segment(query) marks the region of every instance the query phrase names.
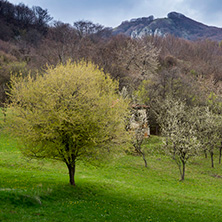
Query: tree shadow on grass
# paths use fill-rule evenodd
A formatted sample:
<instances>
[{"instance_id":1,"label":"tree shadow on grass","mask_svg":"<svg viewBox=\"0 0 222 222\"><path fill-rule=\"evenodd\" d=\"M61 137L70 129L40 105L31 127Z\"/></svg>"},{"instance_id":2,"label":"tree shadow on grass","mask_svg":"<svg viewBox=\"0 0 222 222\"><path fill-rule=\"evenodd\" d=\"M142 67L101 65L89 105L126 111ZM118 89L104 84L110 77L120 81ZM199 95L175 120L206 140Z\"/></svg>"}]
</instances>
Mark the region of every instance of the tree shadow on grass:
<instances>
[{"instance_id":1,"label":"tree shadow on grass","mask_svg":"<svg viewBox=\"0 0 222 222\"><path fill-rule=\"evenodd\" d=\"M221 216L220 209L214 211L209 209L208 205L203 206L203 203L196 204L189 198L182 200L174 196L172 197L167 194L163 195L163 193L159 195L150 193L149 194L141 190L141 192L135 191L134 192L133 187L125 187L120 188L118 184L114 184L96 181L88 182L83 181L79 181L76 187L62 184L52 185L51 183L50 189L44 189L36 195L34 190L33 194L15 191L1 191L0 196L0 208L3 209L1 213L7 216L9 222L14 220L23 215L24 221L39 221L43 220L52 221L162 221L220 221Z\"/></svg>"}]
</instances>

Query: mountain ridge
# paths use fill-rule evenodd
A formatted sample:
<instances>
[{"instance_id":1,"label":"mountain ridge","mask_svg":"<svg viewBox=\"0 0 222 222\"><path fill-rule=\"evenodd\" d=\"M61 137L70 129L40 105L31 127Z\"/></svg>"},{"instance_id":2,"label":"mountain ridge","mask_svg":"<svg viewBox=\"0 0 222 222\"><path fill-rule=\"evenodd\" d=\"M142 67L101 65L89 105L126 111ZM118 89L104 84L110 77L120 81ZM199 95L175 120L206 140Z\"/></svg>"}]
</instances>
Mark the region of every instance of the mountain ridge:
<instances>
[{"instance_id":1,"label":"mountain ridge","mask_svg":"<svg viewBox=\"0 0 222 222\"><path fill-rule=\"evenodd\" d=\"M113 29L113 34L115 35L120 34L124 34L133 38L138 38L147 35L151 35L164 36L170 34L175 36L181 38L189 40L206 39L210 39L216 41L222 41L222 29L214 26L209 26L202 23L194 20L180 13L176 12L171 12L164 18L156 18L155 20L153 15L147 17L137 18L122 22L120 25Z\"/></svg>"}]
</instances>

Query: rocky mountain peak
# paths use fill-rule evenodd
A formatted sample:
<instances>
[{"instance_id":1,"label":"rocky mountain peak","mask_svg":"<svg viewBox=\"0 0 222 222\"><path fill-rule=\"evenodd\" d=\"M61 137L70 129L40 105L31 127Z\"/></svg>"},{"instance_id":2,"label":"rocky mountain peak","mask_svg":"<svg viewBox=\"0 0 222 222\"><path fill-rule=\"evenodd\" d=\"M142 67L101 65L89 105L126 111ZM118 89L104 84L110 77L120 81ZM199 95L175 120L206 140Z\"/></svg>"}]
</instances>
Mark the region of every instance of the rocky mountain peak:
<instances>
[{"instance_id":1,"label":"rocky mountain peak","mask_svg":"<svg viewBox=\"0 0 222 222\"><path fill-rule=\"evenodd\" d=\"M170 19L174 19L177 18L175 19L180 18L185 18L187 17L183 15L183 14L175 12L171 12L169 13L168 13L167 17Z\"/></svg>"},{"instance_id":2,"label":"rocky mountain peak","mask_svg":"<svg viewBox=\"0 0 222 222\"><path fill-rule=\"evenodd\" d=\"M133 19L130 20L130 23L139 23L137 22L141 23L139 22L145 23L149 23L153 21L154 20L154 16L152 15L148 17L145 17Z\"/></svg>"},{"instance_id":3,"label":"rocky mountain peak","mask_svg":"<svg viewBox=\"0 0 222 222\"><path fill-rule=\"evenodd\" d=\"M154 16L145 17L132 19L129 21L122 22L121 25L112 30L114 35L120 34L124 34L133 38L139 38L146 35L153 35L164 36L170 34L180 38L183 38L189 40L205 39L209 39L217 41L222 41L222 28L218 28L205 25L190 18L189 18L182 14L177 12L170 12L166 18L158 18L154 19Z\"/></svg>"}]
</instances>

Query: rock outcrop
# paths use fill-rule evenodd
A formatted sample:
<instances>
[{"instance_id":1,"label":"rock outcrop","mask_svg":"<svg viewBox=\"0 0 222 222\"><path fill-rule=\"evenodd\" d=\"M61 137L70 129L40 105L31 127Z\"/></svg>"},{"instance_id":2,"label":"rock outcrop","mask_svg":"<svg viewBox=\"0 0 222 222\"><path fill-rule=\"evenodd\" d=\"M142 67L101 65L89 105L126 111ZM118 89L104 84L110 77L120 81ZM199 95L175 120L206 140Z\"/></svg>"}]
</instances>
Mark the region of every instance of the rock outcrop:
<instances>
[{"instance_id":1,"label":"rock outcrop","mask_svg":"<svg viewBox=\"0 0 222 222\"><path fill-rule=\"evenodd\" d=\"M147 35L153 35L164 36L170 34L180 38L183 38L189 40L205 39L209 39L217 41L222 41L222 28L212 27L214 26L208 26L196 21L191 19L180 13L174 12L170 12L166 18L160 18L154 19L154 16L144 17L136 19L131 19L130 21L126 21L122 22L119 26L113 29L113 34L115 35L120 34L124 34L133 38L138 38Z\"/></svg>"}]
</instances>

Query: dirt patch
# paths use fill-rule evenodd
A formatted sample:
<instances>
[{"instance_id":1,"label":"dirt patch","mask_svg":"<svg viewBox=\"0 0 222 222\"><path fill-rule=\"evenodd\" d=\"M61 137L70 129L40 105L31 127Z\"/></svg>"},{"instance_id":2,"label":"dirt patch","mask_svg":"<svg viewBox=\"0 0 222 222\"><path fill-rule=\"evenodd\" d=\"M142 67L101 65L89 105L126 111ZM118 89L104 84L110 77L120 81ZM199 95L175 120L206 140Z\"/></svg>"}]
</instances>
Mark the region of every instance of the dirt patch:
<instances>
[{"instance_id":1,"label":"dirt patch","mask_svg":"<svg viewBox=\"0 0 222 222\"><path fill-rule=\"evenodd\" d=\"M217 178L222 178L222 176L221 176L217 174L213 174L212 177Z\"/></svg>"}]
</instances>

